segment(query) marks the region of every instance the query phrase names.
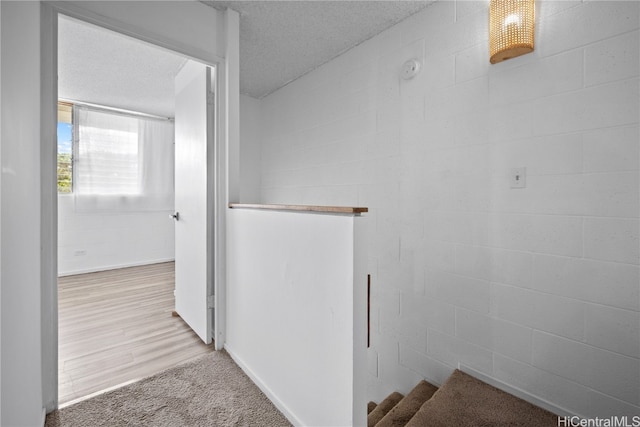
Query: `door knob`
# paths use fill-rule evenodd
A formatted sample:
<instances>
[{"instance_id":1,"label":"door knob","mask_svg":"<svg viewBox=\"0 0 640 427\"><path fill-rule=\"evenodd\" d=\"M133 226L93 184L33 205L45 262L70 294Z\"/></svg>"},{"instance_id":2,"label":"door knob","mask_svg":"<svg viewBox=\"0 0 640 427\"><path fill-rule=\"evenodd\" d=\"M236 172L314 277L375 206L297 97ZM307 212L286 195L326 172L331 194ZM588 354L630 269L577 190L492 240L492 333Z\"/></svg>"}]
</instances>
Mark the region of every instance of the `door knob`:
<instances>
[{"instance_id":1,"label":"door knob","mask_svg":"<svg viewBox=\"0 0 640 427\"><path fill-rule=\"evenodd\" d=\"M179 212L174 213L176 214L171 214L170 217L177 221L181 220L180 219L180 215Z\"/></svg>"}]
</instances>

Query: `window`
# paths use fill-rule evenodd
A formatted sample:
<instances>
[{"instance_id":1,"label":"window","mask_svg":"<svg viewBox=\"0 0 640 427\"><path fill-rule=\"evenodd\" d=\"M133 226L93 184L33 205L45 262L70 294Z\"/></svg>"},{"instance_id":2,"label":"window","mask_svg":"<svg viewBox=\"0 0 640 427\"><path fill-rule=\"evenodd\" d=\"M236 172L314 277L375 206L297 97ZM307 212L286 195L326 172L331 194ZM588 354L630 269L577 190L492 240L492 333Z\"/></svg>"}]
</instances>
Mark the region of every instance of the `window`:
<instances>
[{"instance_id":1,"label":"window","mask_svg":"<svg viewBox=\"0 0 640 427\"><path fill-rule=\"evenodd\" d=\"M75 186L78 192L83 194L104 195L135 195L141 193L141 186L139 158L139 119L135 117L116 113L96 110L84 107L76 107L76 126L78 138L76 151L77 155L75 166L76 180Z\"/></svg>"},{"instance_id":2,"label":"window","mask_svg":"<svg viewBox=\"0 0 640 427\"><path fill-rule=\"evenodd\" d=\"M58 193L71 193L74 197L74 208L80 212L108 212L173 210L174 127L172 120L152 117L141 113L132 113L92 105L61 103L59 104L58 145Z\"/></svg>"},{"instance_id":3,"label":"window","mask_svg":"<svg viewBox=\"0 0 640 427\"><path fill-rule=\"evenodd\" d=\"M58 105L57 145L57 184L59 193L71 193L73 188L73 171L72 144L73 136L72 132L73 128L72 117L72 104L59 102Z\"/></svg>"}]
</instances>

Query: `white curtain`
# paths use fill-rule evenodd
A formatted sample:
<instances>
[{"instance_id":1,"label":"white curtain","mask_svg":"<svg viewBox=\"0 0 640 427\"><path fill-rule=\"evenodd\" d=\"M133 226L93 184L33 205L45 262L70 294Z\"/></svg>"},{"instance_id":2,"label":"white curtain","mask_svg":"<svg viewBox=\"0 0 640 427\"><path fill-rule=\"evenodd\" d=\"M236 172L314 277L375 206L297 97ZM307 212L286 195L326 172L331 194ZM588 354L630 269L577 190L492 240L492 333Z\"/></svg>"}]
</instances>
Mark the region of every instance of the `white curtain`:
<instances>
[{"instance_id":1,"label":"white curtain","mask_svg":"<svg viewBox=\"0 0 640 427\"><path fill-rule=\"evenodd\" d=\"M75 105L74 110L74 165L73 190L77 211L97 212L152 211L173 210L174 198L174 129L173 122L124 114Z\"/></svg>"}]
</instances>

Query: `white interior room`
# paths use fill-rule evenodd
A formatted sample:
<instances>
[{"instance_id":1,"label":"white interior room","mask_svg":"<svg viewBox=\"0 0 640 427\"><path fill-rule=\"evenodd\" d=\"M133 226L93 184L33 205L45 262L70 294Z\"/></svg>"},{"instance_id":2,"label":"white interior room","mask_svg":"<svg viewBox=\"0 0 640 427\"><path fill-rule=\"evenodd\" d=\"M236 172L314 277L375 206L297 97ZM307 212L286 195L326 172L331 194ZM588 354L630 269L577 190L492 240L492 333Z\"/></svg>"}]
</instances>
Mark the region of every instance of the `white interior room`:
<instances>
[{"instance_id":1,"label":"white interior room","mask_svg":"<svg viewBox=\"0 0 640 427\"><path fill-rule=\"evenodd\" d=\"M175 164L175 79L188 60L170 51L86 22L60 15L58 24L58 220L58 403L65 406L110 388L142 378L213 350L202 343L181 318L172 314L175 310L174 168Z\"/></svg>"},{"instance_id":2,"label":"white interior room","mask_svg":"<svg viewBox=\"0 0 640 427\"><path fill-rule=\"evenodd\" d=\"M60 99L82 106L86 105L117 117L118 109L143 114L139 116L169 123L166 130L170 137L171 150L158 155L159 169L157 175L148 179L165 179L160 184L166 191L166 202L162 204L154 203L136 204L132 201L114 200L97 204L95 200L84 200L99 191L106 193L118 191L110 188L74 188L68 192L60 192L58 199L58 271L61 276L170 261L174 260L174 224L170 217L173 212L173 155L174 77L187 60L183 57L100 27L62 16L58 26L58 94ZM86 175L96 172L89 170Z\"/></svg>"},{"instance_id":3,"label":"white interior room","mask_svg":"<svg viewBox=\"0 0 640 427\"><path fill-rule=\"evenodd\" d=\"M366 207L364 263L371 282L370 345L366 350L366 399L378 402L393 391L408 392L421 378L439 386L457 368L561 414L586 418L640 415L640 85L640 3L635 1L536 1L534 52L494 64L489 63L488 1L440 0L426 3L411 15L295 74L288 74L292 65L304 63L308 56L283 46L303 31L294 24L306 14L302 2L153 2L154 6L72 2L87 16L108 20L124 29L142 28L141 33L166 45L179 46L196 57L223 58L228 62L228 150L237 150L237 165L230 160L228 202ZM1 235L0 262L2 425L42 425L44 413L52 410L49 315L47 221L40 216L48 207L41 171L40 121L48 117L40 102L48 87L40 72L47 69L47 56L40 57L49 11L36 2L26 6L4 1L0 7L2 55ZM256 382L265 379L251 353L240 354L237 313L246 314L235 290L241 285L230 279L225 317L229 322L225 347ZM79 259L90 260L90 249L66 247L62 238L58 260L68 259L69 271L82 271ZM326 17L304 28L325 31L327 39L346 37L351 30L335 28ZM285 393L268 395L292 422L308 419L287 404ZM211 6L237 8L239 23L237 38L229 35L229 16ZM402 66L409 59L420 63L417 75L403 79ZM301 51L321 55L323 43L307 39ZM97 252L110 266L130 262ZM267 20L269 27L246 27L258 15ZM330 9L328 2L306 2L309 8ZM235 250L235 234L229 231L226 247ZM282 57L269 56L261 41ZM154 252L150 258L164 259L165 253ZM281 385L265 383L262 391ZM274 25L281 18L292 25ZM284 301L274 312L288 309Z\"/></svg>"}]
</instances>

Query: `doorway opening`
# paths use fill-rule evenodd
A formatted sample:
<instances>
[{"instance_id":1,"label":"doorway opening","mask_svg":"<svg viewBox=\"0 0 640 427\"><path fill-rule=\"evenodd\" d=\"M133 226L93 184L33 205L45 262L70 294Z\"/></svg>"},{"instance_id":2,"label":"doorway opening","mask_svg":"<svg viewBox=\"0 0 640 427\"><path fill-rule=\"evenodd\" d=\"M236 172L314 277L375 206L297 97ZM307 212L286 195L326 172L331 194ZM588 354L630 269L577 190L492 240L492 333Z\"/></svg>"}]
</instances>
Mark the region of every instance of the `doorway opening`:
<instances>
[{"instance_id":1,"label":"doorway opening","mask_svg":"<svg viewBox=\"0 0 640 427\"><path fill-rule=\"evenodd\" d=\"M58 170L58 272L58 402L63 405L155 373L214 349L205 344L181 317L171 315L176 306L174 294L176 266L174 203L174 133L175 101L174 77L191 61L176 54L114 32L58 14L58 96L62 103L59 109Z\"/></svg>"}]
</instances>

